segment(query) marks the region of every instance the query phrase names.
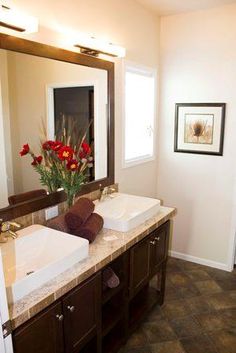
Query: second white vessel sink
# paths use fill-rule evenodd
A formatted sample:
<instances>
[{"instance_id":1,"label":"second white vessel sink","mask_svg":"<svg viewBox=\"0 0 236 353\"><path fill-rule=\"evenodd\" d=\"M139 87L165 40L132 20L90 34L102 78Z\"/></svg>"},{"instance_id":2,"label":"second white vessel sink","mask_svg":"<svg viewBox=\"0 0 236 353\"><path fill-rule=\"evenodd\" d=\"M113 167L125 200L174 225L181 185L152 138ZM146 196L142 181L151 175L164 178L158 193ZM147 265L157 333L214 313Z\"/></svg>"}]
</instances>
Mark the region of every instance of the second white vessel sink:
<instances>
[{"instance_id":1,"label":"second white vessel sink","mask_svg":"<svg viewBox=\"0 0 236 353\"><path fill-rule=\"evenodd\" d=\"M78 262L84 259L88 256L89 246L89 242L85 239L54 230L41 225L33 225L21 230L17 232L19 237L15 240L2 245L1 249L3 260L3 265L7 292L8 302L13 303L52 279Z\"/></svg>"},{"instance_id":2,"label":"second white vessel sink","mask_svg":"<svg viewBox=\"0 0 236 353\"><path fill-rule=\"evenodd\" d=\"M108 197L103 201L96 201L95 211L103 217L104 221L104 227L107 228L119 231L126 232L146 221L153 216L159 212L160 208L160 200L151 198L131 195L127 194L119 193L114 193L109 197Z\"/></svg>"}]
</instances>

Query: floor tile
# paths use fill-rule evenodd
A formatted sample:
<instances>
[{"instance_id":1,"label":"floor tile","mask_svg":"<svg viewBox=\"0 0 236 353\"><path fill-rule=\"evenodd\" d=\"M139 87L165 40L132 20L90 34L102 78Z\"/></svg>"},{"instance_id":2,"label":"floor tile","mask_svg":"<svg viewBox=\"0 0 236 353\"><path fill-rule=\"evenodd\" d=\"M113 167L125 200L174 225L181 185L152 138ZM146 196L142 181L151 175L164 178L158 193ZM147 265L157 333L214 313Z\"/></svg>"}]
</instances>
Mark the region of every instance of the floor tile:
<instances>
[{"instance_id":1,"label":"floor tile","mask_svg":"<svg viewBox=\"0 0 236 353\"><path fill-rule=\"evenodd\" d=\"M167 268L167 272L181 272L182 270L180 266L180 261L176 259L172 258L170 258L168 259Z\"/></svg>"},{"instance_id":2,"label":"floor tile","mask_svg":"<svg viewBox=\"0 0 236 353\"><path fill-rule=\"evenodd\" d=\"M236 328L236 308L232 309L230 309L219 311L219 314L223 321L224 321L224 325L226 329Z\"/></svg>"},{"instance_id":3,"label":"floor tile","mask_svg":"<svg viewBox=\"0 0 236 353\"><path fill-rule=\"evenodd\" d=\"M133 349L139 347L143 347L147 345L147 339L142 329L139 329L135 331L128 340L126 344L125 348L129 350L129 349Z\"/></svg>"},{"instance_id":4,"label":"floor tile","mask_svg":"<svg viewBox=\"0 0 236 353\"><path fill-rule=\"evenodd\" d=\"M222 292L222 290L214 280L207 280L203 281L197 281L195 282L195 286L197 287L201 294L212 294Z\"/></svg>"},{"instance_id":5,"label":"floor tile","mask_svg":"<svg viewBox=\"0 0 236 353\"><path fill-rule=\"evenodd\" d=\"M169 302L169 301L182 299L182 290L178 289L180 288L175 288L174 286L170 286L166 288L165 293L165 302Z\"/></svg>"},{"instance_id":6,"label":"floor tile","mask_svg":"<svg viewBox=\"0 0 236 353\"><path fill-rule=\"evenodd\" d=\"M225 271L213 268L207 267L206 266L205 270L213 279L218 280L228 280L235 279L236 275L236 271L230 272Z\"/></svg>"},{"instance_id":7,"label":"floor tile","mask_svg":"<svg viewBox=\"0 0 236 353\"><path fill-rule=\"evenodd\" d=\"M183 338L192 336L201 335L203 331L200 325L194 317L188 316L184 317L175 319L170 321L170 324L172 328L176 334L178 338Z\"/></svg>"},{"instance_id":8,"label":"floor tile","mask_svg":"<svg viewBox=\"0 0 236 353\"><path fill-rule=\"evenodd\" d=\"M191 282L188 276L181 272L172 272L174 273L170 273L169 276L168 276L171 282L175 287L179 287L186 286L190 285Z\"/></svg>"},{"instance_id":9,"label":"floor tile","mask_svg":"<svg viewBox=\"0 0 236 353\"><path fill-rule=\"evenodd\" d=\"M215 310L227 309L232 308L236 308L236 296L234 292L230 291L226 292L224 292L215 294L210 296L205 296L206 300L211 307Z\"/></svg>"},{"instance_id":10,"label":"floor tile","mask_svg":"<svg viewBox=\"0 0 236 353\"><path fill-rule=\"evenodd\" d=\"M144 347L138 347L134 349L132 348L133 349L128 349L125 347L120 350L119 353L135 353L133 352L138 353L152 353L151 348L150 346L146 346Z\"/></svg>"},{"instance_id":11,"label":"floor tile","mask_svg":"<svg viewBox=\"0 0 236 353\"><path fill-rule=\"evenodd\" d=\"M210 312L212 311L212 309L205 298L201 296L197 296L199 297L186 298L185 302L189 308L190 312L193 314L198 314Z\"/></svg>"},{"instance_id":12,"label":"floor tile","mask_svg":"<svg viewBox=\"0 0 236 353\"><path fill-rule=\"evenodd\" d=\"M176 340L176 341L163 342L154 344L151 345L151 353L186 353L180 342Z\"/></svg>"},{"instance_id":13,"label":"floor tile","mask_svg":"<svg viewBox=\"0 0 236 353\"><path fill-rule=\"evenodd\" d=\"M197 287L193 284L189 284L188 286L183 286L178 288L180 296L185 299L194 297L198 296L202 295L201 294Z\"/></svg>"},{"instance_id":14,"label":"floor tile","mask_svg":"<svg viewBox=\"0 0 236 353\"><path fill-rule=\"evenodd\" d=\"M197 269L195 270L191 270L193 271L186 272L187 276L193 281L199 281L206 280L210 280L211 278L207 272L201 269Z\"/></svg>"},{"instance_id":15,"label":"floor tile","mask_svg":"<svg viewBox=\"0 0 236 353\"><path fill-rule=\"evenodd\" d=\"M210 339L205 335L200 335L202 336L196 336L188 338L183 339L182 338L181 343L184 348L186 353L218 353L214 345Z\"/></svg>"},{"instance_id":16,"label":"floor tile","mask_svg":"<svg viewBox=\"0 0 236 353\"><path fill-rule=\"evenodd\" d=\"M145 321L148 322L154 322L152 321L157 322L159 320L164 319L164 315L163 315L161 307L159 305L154 308L153 309L148 315Z\"/></svg>"},{"instance_id":17,"label":"floor tile","mask_svg":"<svg viewBox=\"0 0 236 353\"><path fill-rule=\"evenodd\" d=\"M183 299L179 300L169 301L162 306L161 311L167 319L171 320L177 318L177 317L181 317L189 315L191 313L190 310Z\"/></svg>"},{"instance_id":18,"label":"floor tile","mask_svg":"<svg viewBox=\"0 0 236 353\"><path fill-rule=\"evenodd\" d=\"M222 290L227 291L232 290L236 290L236 277L232 279L217 280L217 279L215 280L218 285L219 285Z\"/></svg>"},{"instance_id":19,"label":"floor tile","mask_svg":"<svg viewBox=\"0 0 236 353\"><path fill-rule=\"evenodd\" d=\"M200 269L205 269L205 266L191 262L187 261L182 261L180 264L181 269L184 271L190 271Z\"/></svg>"},{"instance_id":20,"label":"floor tile","mask_svg":"<svg viewBox=\"0 0 236 353\"><path fill-rule=\"evenodd\" d=\"M195 316L195 317L201 326L203 330L208 331L210 331L221 330L225 328L225 323L223 317L221 316L219 310L218 312L201 314Z\"/></svg>"},{"instance_id":21,"label":"floor tile","mask_svg":"<svg viewBox=\"0 0 236 353\"><path fill-rule=\"evenodd\" d=\"M169 324L166 320L161 320L157 323L152 322L150 323L143 323L142 327L147 338L150 344L151 343L157 343L165 341L175 340L176 336L174 332Z\"/></svg>"},{"instance_id":22,"label":"floor tile","mask_svg":"<svg viewBox=\"0 0 236 353\"><path fill-rule=\"evenodd\" d=\"M216 347L219 353L236 353L236 330L232 330L234 329L230 330L216 331L209 334L209 336Z\"/></svg>"}]
</instances>

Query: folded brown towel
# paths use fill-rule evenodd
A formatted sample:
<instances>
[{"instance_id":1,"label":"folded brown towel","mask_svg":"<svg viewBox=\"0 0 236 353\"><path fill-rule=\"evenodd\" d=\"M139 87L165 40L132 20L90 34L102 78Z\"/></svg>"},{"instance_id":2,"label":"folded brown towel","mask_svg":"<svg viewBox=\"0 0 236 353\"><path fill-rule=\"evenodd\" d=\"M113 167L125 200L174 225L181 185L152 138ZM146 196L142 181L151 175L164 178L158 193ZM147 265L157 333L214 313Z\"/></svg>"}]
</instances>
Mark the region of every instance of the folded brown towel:
<instances>
[{"instance_id":1,"label":"folded brown towel","mask_svg":"<svg viewBox=\"0 0 236 353\"><path fill-rule=\"evenodd\" d=\"M94 241L97 235L103 227L104 222L102 217L96 213L92 213L88 219L81 227L76 230L73 230L72 233L73 234L89 240L90 243Z\"/></svg>"},{"instance_id":2,"label":"folded brown towel","mask_svg":"<svg viewBox=\"0 0 236 353\"><path fill-rule=\"evenodd\" d=\"M102 276L103 289L110 288L115 288L119 286L120 282L119 278L112 269L111 267L108 267L103 271Z\"/></svg>"},{"instance_id":3,"label":"folded brown towel","mask_svg":"<svg viewBox=\"0 0 236 353\"><path fill-rule=\"evenodd\" d=\"M65 220L65 214L62 214L54 218L47 221L46 224L47 227L60 231L68 233L70 232Z\"/></svg>"},{"instance_id":4,"label":"folded brown towel","mask_svg":"<svg viewBox=\"0 0 236 353\"><path fill-rule=\"evenodd\" d=\"M94 210L95 206L93 202L87 198L80 198L69 210L65 216L66 223L70 230L75 230L79 229L82 225L87 220Z\"/></svg>"}]
</instances>

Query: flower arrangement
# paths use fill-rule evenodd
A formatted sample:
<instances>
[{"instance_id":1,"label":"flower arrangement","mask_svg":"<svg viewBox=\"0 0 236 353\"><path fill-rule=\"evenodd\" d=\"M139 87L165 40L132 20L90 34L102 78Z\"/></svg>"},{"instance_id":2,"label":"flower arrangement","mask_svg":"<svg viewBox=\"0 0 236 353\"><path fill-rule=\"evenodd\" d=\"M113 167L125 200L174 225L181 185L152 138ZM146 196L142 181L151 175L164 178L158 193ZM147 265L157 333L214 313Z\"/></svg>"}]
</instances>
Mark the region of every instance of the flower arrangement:
<instances>
[{"instance_id":1,"label":"flower arrangement","mask_svg":"<svg viewBox=\"0 0 236 353\"><path fill-rule=\"evenodd\" d=\"M85 140L85 135L81 140L81 141L73 146L72 144L71 137L67 138L65 131L61 139L51 140L47 140L41 143L40 150L41 148L41 154L37 156L30 148L29 144L25 144L20 152L20 156L30 155L33 159L31 164L38 174L39 172L41 184L47 187L50 193L58 190L58 188L63 188L67 195L67 200L68 206L72 205L75 196L81 188L82 184L86 181L86 169L93 167L93 163L92 150L88 143Z\"/></svg>"}]
</instances>

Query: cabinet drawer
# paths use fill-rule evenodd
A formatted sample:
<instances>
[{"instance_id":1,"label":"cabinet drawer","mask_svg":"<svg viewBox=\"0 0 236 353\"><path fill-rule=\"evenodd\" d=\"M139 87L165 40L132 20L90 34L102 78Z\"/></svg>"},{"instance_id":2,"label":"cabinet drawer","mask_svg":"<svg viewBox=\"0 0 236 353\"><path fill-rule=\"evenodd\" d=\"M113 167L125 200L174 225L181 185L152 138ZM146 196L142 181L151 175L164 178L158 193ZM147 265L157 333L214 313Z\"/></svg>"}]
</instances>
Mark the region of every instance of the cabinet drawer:
<instances>
[{"instance_id":1,"label":"cabinet drawer","mask_svg":"<svg viewBox=\"0 0 236 353\"><path fill-rule=\"evenodd\" d=\"M63 321L58 319L63 318L62 313L62 307L60 303L54 305L40 314L23 326L14 332L13 337L14 353L64 353L63 330Z\"/></svg>"},{"instance_id":2,"label":"cabinet drawer","mask_svg":"<svg viewBox=\"0 0 236 353\"><path fill-rule=\"evenodd\" d=\"M99 309L101 304L101 279L100 274L98 274L89 280L66 296L66 297L63 301L63 310L65 317L64 323L65 343L66 351L67 353L78 352L82 345L87 342L90 338L96 334L97 326L101 316Z\"/></svg>"}]
</instances>

